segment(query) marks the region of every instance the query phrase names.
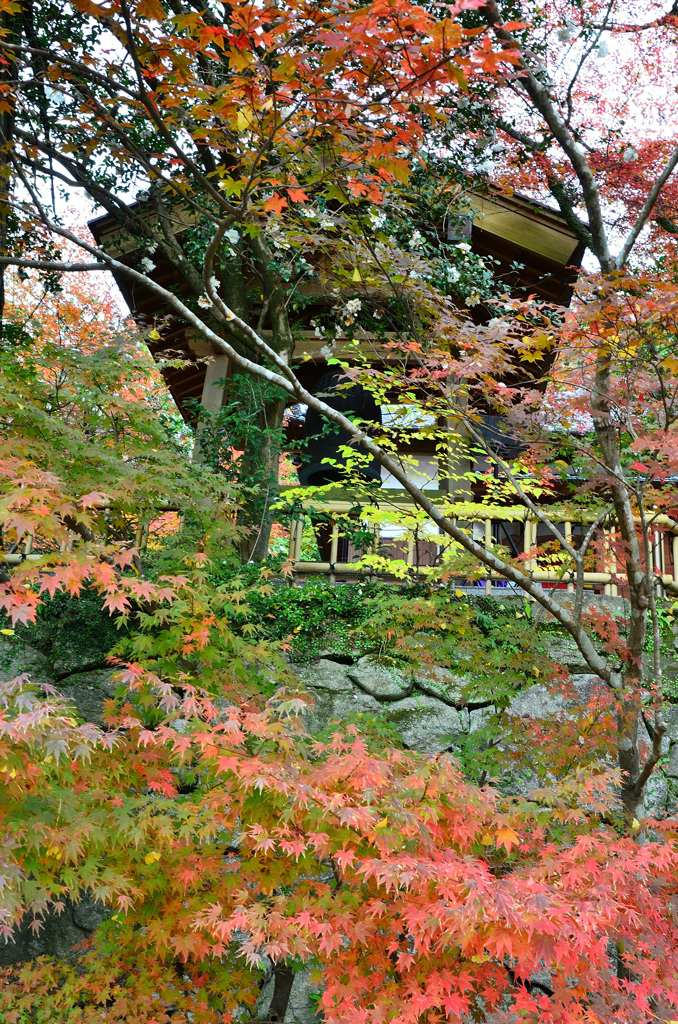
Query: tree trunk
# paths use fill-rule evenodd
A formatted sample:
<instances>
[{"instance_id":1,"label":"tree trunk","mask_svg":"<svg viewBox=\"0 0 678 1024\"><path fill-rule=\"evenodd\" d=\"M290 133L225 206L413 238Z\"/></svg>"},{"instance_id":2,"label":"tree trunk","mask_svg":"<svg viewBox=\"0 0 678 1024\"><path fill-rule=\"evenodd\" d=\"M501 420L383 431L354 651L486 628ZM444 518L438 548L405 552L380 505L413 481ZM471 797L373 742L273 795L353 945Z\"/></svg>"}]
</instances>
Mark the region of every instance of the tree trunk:
<instances>
[{"instance_id":1,"label":"tree trunk","mask_svg":"<svg viewBox=\"0 0 678 1024\"><path fill-rule=\"evenodd\" d=\"M272 1024L279 1024L284 1021L294 980L294 973L292 969L284 964L274 964L273 970L274 974L274 990L272 1000L266 1018Z\"/></svg>"},{"instance_id":2,"label":"tree trunk","mask_svg":"<svg viewBox=\"0 0 678 1024\"><path fill-rule=\"evenodd\" d=\"M243 488L238 524L244 531L238 542L239 553L243 562L261 562L267 557L273 517L271 507L278 494L283 415L285 407L283 396L262 401L246 440L241 465L241 481Z\"/></svg>"},{"instance_id":3,"label":"tree trunk","mask_svg":"<svg viewBox=\"0 0 678 1024\"><path fill-rule=\"evenodd\" d=\"M605 467L609 475L609 486L621 539L625 546L625 568L628 585L631 614L627 642L626 665L623 675L623 690L617 719L618 763L622 773L621 794L625 813L629 822L643 818L644 786L640 784L642 768L638 743L638 733L641 704L642 669L648 610L650 603L650 585L641 547L617 442L617 428L611 412L613 405L610 395L610 380L614 353L606 343L602 343L598 352L595 382L591 403L594 425Z\"/></svg>"},{"instance_id":4,"label":"tree trunk","mask_svg":"<svg viewBox=\"0 0 678 1024\"><path fill-rule=\"evenodd\" d=\"M635 819L640 822L644 816L644 787L638 792L637 785L641 771L641 762L638 736L641 705L638 689L640 680L636 678L631 679L624 678L626 696L617 714L617 735L618 763L622 773L621 798L627 820L631 822Z\"/></svg>"},{"instance_id":5,"label":"tree trunk","mask_svg":"<svg viewBox=\"0 0 678 1024\"><path fill-rule=\"evenodd\" d=\"M8 240L10 232L12 172L7 151L11 145L14 134L15 109L15 99L13 91L2 93L7 108L0 112L0 253L4 254L8 252ZM6 37L10 42L17 43L21 41L23 14L21 7L15 12L4 12L0 18L0 28L6 33ZM0 340L3 336L3 322L5 302L5 281L6 267L0 264ZM0 62L0 83L11 85L17 73L13 64L4 65Z\"/></svg>"}]
</instances>

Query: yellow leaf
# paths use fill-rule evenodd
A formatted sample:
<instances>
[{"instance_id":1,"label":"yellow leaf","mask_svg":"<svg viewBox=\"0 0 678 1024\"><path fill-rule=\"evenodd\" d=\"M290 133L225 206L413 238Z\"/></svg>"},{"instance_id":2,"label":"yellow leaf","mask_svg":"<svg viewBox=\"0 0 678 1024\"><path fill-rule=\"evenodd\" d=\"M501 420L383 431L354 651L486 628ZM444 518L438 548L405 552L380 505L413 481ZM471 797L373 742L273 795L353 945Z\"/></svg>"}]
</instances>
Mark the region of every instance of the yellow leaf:
<instances>
[{"instance_id":1,"label":"yellow leaf","mask_svg":"<svg viewBox=\"0 0 678 1024\"><path fill-rule=\"evenodd\" d=\"M388 826L388 820L387 818L383 818L382 820L377 823L376 828L384 828Z\"/></svg>"},{"instance_id":2,"label":"yellow leaf","mask_svg":"<svg viewBox=\"0 0 678 1024\"><path fill-rule=\"evenodd\" d=\"M240 109L237 114L237 126L238 130L244 130L248 128L252 121L251 110L247 108L243 109Z\"/></svg>"},{"instance_id":3,"label":"yellow leaf","mask_svg":"<svg viewBox=\"0 0 678 1024\"><path fill-rule=\"evenodd\" d=\"M631 826L634 831L640 829L640 823L638 819L634 818Z\"/></svg>"},{"instance_id":4,"label":"yellow leaf","mask_svg":"<svg viewBox=\"0 0 678 1024\"><path fill-rule=\"evenodd\" d=\"M15 634L15 631L12 629L5 628L0 630L1 634L10 636Z\"/></svg>"},{"instance_id":5,"label":"yellow leaf","mask_svg":"<svg viewBox=\"0 0 678 1024\"><path fill-rule=\"evenodd\" d=\"M152 329L148 334L149 340L155 341L159 340L161 336L156 329Z\"/></svg>"},{"instance_id":6,"label":"yellow leaf","mask_svg":"<svg viewBox=\"0 0 678 1024\"><path fill-rule=\"evenodd\" d=\"M481 844L484 846L490 846L494 845L494 840L493 836L487 833L481 838Z\"/></svg>"},{"instance_id":7,"label":"yellow leaf","mask_svg":"<svg viewBox=\"0 0 678 1024\"><path fill-rule=\"evenodd\" d=\"M515 831L508 826L504 826L498 830L496 838L496 843L498 847L503 845L508 852L510 852L512 846L520 844L520 840Z\"/></svg>"},{"instance_id":8,"label":"yellow leaf","mask_svg":"<svg viewBox=\"0 0 678 1024\"><path fill-rule=\"evenodd\" d=\"M160 853L156 851L153 851L146 855L145 859L145 863L149 865L155 862L160 860Z\"/></svg>"},{"instance_id":9,"label":"yellow leaf","mask_svg":"<svg viewBox=\"0 0 678 1024\"><path fill-rule=\"evenodd\" d=\"M161 4L156 0L141 0L138 4L137 11L138 16L143 19L150 19L158 21L163 21L166 16L165 12Z\"/></svg>"},{"instance_id":10,"label":"yellow leaf","mask_svg":"<svg viewBox=\"0 0 678 1024\"><path fill-rule=\"evenodd\" d=\"M352 276L352 281L357 282L361 282L362 279L359 271L356 267Z\"/></svg>"}]
</instances>

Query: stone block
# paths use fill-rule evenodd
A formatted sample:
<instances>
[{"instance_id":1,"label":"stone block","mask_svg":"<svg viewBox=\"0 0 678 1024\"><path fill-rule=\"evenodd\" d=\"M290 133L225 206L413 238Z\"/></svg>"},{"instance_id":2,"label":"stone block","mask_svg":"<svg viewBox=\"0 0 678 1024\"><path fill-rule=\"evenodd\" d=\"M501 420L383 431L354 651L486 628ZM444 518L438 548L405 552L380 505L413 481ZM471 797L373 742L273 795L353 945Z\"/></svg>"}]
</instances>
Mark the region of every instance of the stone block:
<instances>
[{"instance_id":1,"label":"stone block","mask_svg":"<svg viewBox=\"0 0 678 1024\"><path fill-rule=\"evenodd\" d=\"M24 919L21 926L15 930L12 941L0 943L0 967L6 967L42 956L53 956L73 962L78 958L77 946L92 935L95 929L112 911L104 905L83 892L78 903L72 902L67 895L63 900L65 905L60 914L53 911L45 914L41 927L37 933L32 931L29 918Z\"/></svg>"},{"instance_id":2,"label":"stone block","mask_svg":"<svg viewBox=\"0 0 678 1024\"><path fill-rule=\"evenodd\" d=\"M468 702L463 695L463 690L470 685L470 681L467 677L456 675L446 668L439 666L427 666L426 669L421 669L413 675L415 686L425 694L439 699L451 706L461 707Z\"/></svg>"},{"instance_id":3,"label":"stone block","mask_svg":"<svg viewBox=\"0 0 678 1024\"><path fill-rule=\"evenodd\" d=\"M382 715L398 732L407 748L429 755L440 753L453 747L455 738L465 734L464 722L459 712L437 698L425 695L414 695L382 707Z\"/></svg>"},{"instance_id":4,"label":"stone block","mask_svg":"<svg viewBox=\"0 0 678 1024\"><path fill-rule=\"evenodd\" d=\"M104 726L103 715L104 702L114 696L117 684L113 680L114 669L107 669L92 672L74 673L58 684L59 693L73 703L79 716L85 720L100 726Z\"/></svg>"},{"instance_id":5,"label":"stone block","mask_svg":"<svg viewBox=\"0 0 678 1024\"><path fill-rule=\"evenodd\" d=\"M557 665L565 666L572 673L590 671L580 651L572 639L564 636L552 635L544 639L544 646L547 656Z\"/></svg>"},{"instance_id":6,"label":"stone block","mask_svg":"<svg viewBox=\"0 0 678 1024\"><path fill-rule=\"evenodd\" d=\"M353 691L353 685L347 673L347 667L331 660L321 659L312 663L296 668L296 672L303 683L310 688L323 690L334 693L349 692Z\"/></svg>"},{"instance_id":7,"label":"stone block","mask_svg":"<svg viewBox=\"0 0 678 1024\"><path fill-rule=\"evenodd\" d=\"M583 704L587 703L593 698L597 696L603 701L607 701L611 694L611 690L607 685L599 676L588 673L572 675L571 680L572 685L577 695L578 701Z\"/></svg>"},{"instance_id":8,"label":"stone block","mask_svg":"<svg viewBox=\"0 0 678 1024\"><path fill-rule=\"evenodd\" d=\"M334 720L342 721L353 715L360 714L379 715L383 708L376 699L364 692L335 693L325 690L318 689L313 695L314 703L306 713L306 727L311 734L318 733Z\"/></svg>"},{"instance_id":9,"label":"stone block","mask_svg":"<svg viewBox=\"0 0 678 1024\"><path fill-rule=\"evenodd\" d=\"M355 665L347 669L348 677L367 693L381 701L398 701L406 697L412 692L413 686L412 681L406 678L403 673L391 668L386 667L372 660L368 657L363 657Z\"/></svg>"},{"instance_id":10,"label":"stone block","mask_svg":"<svg viewBox=\"0 0 678 1024\"><path fill-rule=\"evenodd\" d=\"M47 683L54 685L54 679L50 669L48 659L39 651L32 647L21 643L15 638L2 638L0 640L0 681L5 682L25 673L29 675L32 682L40 684Z\"/></svg>"},{"instance_id":11,"label":"stone block","mask_svg":"<svg viewBox=\"0 0 678 1024\"><path fill-rule=\"evenodd\" d=\"M628 617L630 613L629 603L625 598L586 593L584 600L584 610L591 608L601 608L607 610L613 617ZM550 591L548 595L552 601L572 611L574 606L574 592L562 591ZM554 622L553 617L537 602L532 603L534 624L538 625L544 622Z\"/></svg>"},{"instance_id":12,"label":"stone block","mask_svg":"<svg viewBox=\"0 0 678 1024\"><path fill-rule=\"evenodd\" d=\"M528 717L538 719L561 713L565 710L567 702L562 695L552 693L544 685L536 684L518 693L511 701L508 707L509 714L520 717Z\"/></svg>"}]
</instances>

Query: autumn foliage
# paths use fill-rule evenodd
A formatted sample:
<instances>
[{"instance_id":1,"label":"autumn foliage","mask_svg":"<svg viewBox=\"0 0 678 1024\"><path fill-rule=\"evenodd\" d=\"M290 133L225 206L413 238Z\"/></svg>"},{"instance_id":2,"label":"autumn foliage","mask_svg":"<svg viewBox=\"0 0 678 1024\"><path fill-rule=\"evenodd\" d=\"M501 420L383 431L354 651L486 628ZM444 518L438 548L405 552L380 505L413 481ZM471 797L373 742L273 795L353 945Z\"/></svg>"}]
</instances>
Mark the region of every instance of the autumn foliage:
<instances>
[{"instance_id":1,"label":"autumn foliage","mask_svg":"<svg viewBox=\"0 0 678 1024\"><path fill-rule=\"evenodd\" d=\"M22 1007L48 1006L58 984L84 1007L72 1020L162 1020L171 1004L175 1019L227 1020L255 1000L264 957L310 964L325 981L320 1003L329 1021L416 1020L436 1011L455 1021L485 1006L503 1020L588 1021L593 1008L599 1021L645 1021L650 1008L676 1006L675 886L676 852L671 826L644 846L601 824L611 783L608 776L580 773L576 809L566 786L540 792L534 800L502 798L494 789L468 786L447 756L430 761L403 751L378 752L352 728L340 730L325 742L309 740L301 729L302 700L281 694L267 712L222 706L190 687L181 698L160 685L166 719L153 729L146 728L128 705L116 728L102 735L92 726L77 726L56 699L39 700L19 681L3 686L3 769L14 781L3 797L3 827L11 838L5 870L11 881L3 898L7 923L12 920L12 899L22 896L35 910L84 885L116 910L81 973L66 966L18 970L4 1010L7 1021L21 1020ZM133 697L148 680L132 665L125 674ZM28 823L23 810L28 798L42 810ZM118 987L100 980L120 976Z\"/></svg>"},{"instance_id":2,"label":"autumn foliage","mask_svg":"<svg viewBox=\"0 0 678 1024\"><path fill-rule=\"evenodd\" d=\"M209 561L201 554L179 572L153 582L139 578L125 544L80 543L73 552L55 550L69 523L89 525L88 506L105 495L72 500L56 477L24 464L6 462L2 522L6 537L40 536L44 552L38 561L27 561L2 585L3 605L15 621L31 621L42 595L63 589L76 596L85 585L100 591L108 608L135 628L121 648L119 698L108 706L106 730L80 723L56 692L41 693L23 676L1 686L0 768L6 781L0 799L3 847L2 925L6 936L24 918L39 930L44 912L85 891L111 906L111 913L77 967L61 962L27 964L8 972L0 1006L8 1024L64 1006L63 1021L230 1021L254 1010L267 964L306 965L320 984L319 1005L329 1021L416 1021L432 1016L461 1021L482 1012L498 1021L587 1022L646 1021L650 1012L668 1020L677 1004L676 877L678 850L673 821L651 823L645 844L621 832L613 788L619 775L601 765L558 771L553 732L541 736L556 772L528 797L506 797L493 787L468 784L450 755L429 758L384 746L382 740L349 725L314 740L303 728L308 700L274 650L236 633L231 613L247 596L209 583ZM273 671L280 685L267 704L262 679Z\"/></svg>"}]
</instances>

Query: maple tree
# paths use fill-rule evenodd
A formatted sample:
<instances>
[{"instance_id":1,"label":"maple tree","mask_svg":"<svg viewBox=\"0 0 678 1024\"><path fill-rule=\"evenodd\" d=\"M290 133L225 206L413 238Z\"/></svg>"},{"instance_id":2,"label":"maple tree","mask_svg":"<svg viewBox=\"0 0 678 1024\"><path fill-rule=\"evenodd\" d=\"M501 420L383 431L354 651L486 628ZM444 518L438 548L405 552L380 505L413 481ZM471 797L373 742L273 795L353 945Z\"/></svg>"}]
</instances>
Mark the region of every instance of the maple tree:
<instances>
[{"instance_id":1,"label":"maple tree","mask_svg":"<svg viewBox=\"0 0 678 1024\"><path fill-rule=\"evenodd\" d=\"M45 250L6 257L30 270L115 269L147 288L237 367L311 407L348 435L347 457L363 450L387 469L451 543L450 566L460 555L510 581L540 604L574 638L588 666L609 689L628 839L598 817L612 801L596 798L610 782L576 775L544 800L557 825L544 824L535 805L461 787L452 767L390 752L382 757L374 795L351 790L350 773L367 774L362 741L351 737L316 746L245 707L218 720L207 697L175 696L195 683L175 675L181 657L166 657L151 681L165 697L170 723L151 730L124 718L136 768L172 806L210 812L228 834L244 819L252 829L226 852L237 880L254 871L253 896L223 882L223 846L189 918L177 882L194 852L181 816L168 811L163 841L144 854L142 873L157 863L157 907L135 892L115 945L127 944L130 979L139 954L134 924L156 928L158 947L188 957L160 1001L183 1000L182 985L205 985L207 1014L232 1010L202 954L226 955L230 938L242 927L278 964L319 954L327 984L324 1011L358 1020L440 1011L452 1017L496 1007L495 1020L514 1011L539 1020L632 1020L675 1013L673 824L644 825L645 783L661 758L664 729L653 538L657 510L671 513L670 480L674 473L674 290L627 260L635 250L649 263L664 242L674 157L666 140L643 147L637 135L620 151L586 121L593 91L581 72L558 82L543 64L556 25L579 38L588 64L600 57L600 32L658 40L670 56L675 26L669 15L634 33L597 8L565 5L525 28L492 4L449 23L431 12L367 7L351 12L238 8L232 25L183 11L169 36L156 8L87 8L93 31L116 33L104 82L95 77L105 53L99 36L96 68L70 50L5 41L8 64L21 67L22 117L42 103L32 61L46 61L65 134L45 137L37 112L28 130L17 114L7 158L24 189L14 205L22 225L79 244L95 262L75 264L47 258ZM289 211L311 193L331 221L334 201L379 203L391 176L407 172L399 148L421 140L422 110L444 128L453 102L458 126L481 106L506 145L505 182L547 188L598 260L603 277L584 284L574 316L517 302L481 329L462 316L451 298L417 272L427 261L377 237L390 254L352 238L329 247L322 222L284 259L299 230ZM571 610L533 579L528 561L480 543L456 519L455 502L434 502L417 484L387 431L370 433L306 391L288 366L292 339L284 273L294 274L298 254L321 249L354 254L338 268L344 278L373 289L388 261L407 278L417 332L400 341L404 366L381 378L370 366L346 370L381 397L395 389L425 411L457 422L436 440L444 450L474 443L500 469L499 498L528 510L551 534L555 558L577 585ZM156 621L177 608L172 643L205 650L215 623L186 623L176 595L186 583L153 584L125 573L130 554L104 550L101 562L88 560L81 554L48 553L42 566L23 568L4 585L5 608L30 618L43 587L92 583L122 612L135 600L159 601ZM57 222L32 184L31 173L66 177L118 215L148 262L131 267ZM629 630L586 610L581 575L596 533L614 512L615 579L629 587ZM57 481L39 475L18 488L26 468L12 463L8 529L40 531L24 510L49 503L69 516L88 517L86 496L65 497ZM559 496L553 473L559 459L585 471L591 485L573 500L590 503L594 521L579 547L563 538L543 499ZM483 438L471 403L481 390L509 420L525 447L521 465L511 467ZM132 180L138 167L160 227L114 198L101 155L112 153ZM554 347L559 354L546 396L516 384L515 367ZM221 61L220 37L236 71L234 92L200 77L201 110L191 58ZM267 312L240 304L238 263L245 249L265 288ZM156 282L151 267L156 241L187 283L184 297ZM322 807L350 806L346 824L321 843L309 791ZM175 794L181 750L205 767L204 790ZM205 224L204 233L179 235L166 196L177 194ZM24 970L25 999L50 998L65 977ZM232 804L222 807L210 774L223 746L228 749ZM63 884L48 838L39 857L55 897ZM134 999L153 1000L161 982L145 960ZM264 742L264 761L238 755L237 729ZM151 135L128 140L116 108L122 94L134 127L152 125ZM289 40L278 80L266 46ZM634 243L654 215L653 246L645 255ZM320 881L330 847L340 866L337 881ZM648 618L655 640L649 679L643 679ZM67 983L93 1006L90 982L72 974ZM244 808L252 786L271 799L270 807ZM336 71L347 57L361 99ZM131 91L117 91L119 66L130 69ZM133 881L113 878L124 908ZM628 201L620 165L636 167ZM214 150L229 156L211 168L197 162ZM650 727L650 749L644 750L639 727L643 712ZM475 904L458 874L473 878L481 899ZM478 808L478 831L465 831L470 807ZM610 253L618 226L629 228L614 257ZM100 739L78 733L72 741L95 748ZM232 135L213 113L218 95ZM71 743L61 708L47 704ZM426 802L417 776L428 780L434 806ZM211 888L220 887L220 909L209 908ZM192 726L177 737L172 713ZM281 829L279 794L292 824ZM495 144L478 125L478 148ZM528 902L548 879L545 902ZM223 843L207 822L204 842ZM67 539L62 516L50 537ZM489 864L483 839L503 860ZM533 980L540 963L548 964L548 978ZM396 116L409 126L404 137L393 127ZM296 879L292 894L281 886L282 877ZM96 878L75 873L73 887ZM490 925L486 907L502 904ZM444 930L441 908L456 922ZM191 137L188 155L176 139Z\"/></svg>"},{"instance_id":2,"label":"maple tree","mask_svg":"<svg viewBox=\"0 0 678 1024\"><path fill-rule=\"evenodd\" d=\"M451 1020L489 1012L501 1019L584 1022L594 1009L600 1021L666 1019L676 1005L675 822L653 823L654 836L642 845L620 834L611 812L616 771L589 765L519 799L464 782L451 757L429 758L389 748L349 727L317 740L303 730L303 694L282 688L262 711L252 693L252 668L258 661L284 681L285 669L270 648L237 636L229 626L230 593L207 586L208 559L197 557L179 574L151 584L129 571L130 553L90 543L77 553L45 552L40 563L24 563L3 590L3 601L16 619L35 615L26 597L66 587L76 594L86 579L105 594L109 607L140 621L119 674L124 693L109 708L107 731L76 723L71 710L54 692L40 697L25 676L2 685L0 768L10 783L0 795L5 879L0 906L5 934L26 912L38 921L46 909L84 887L115 910L77 964L21 964L8 973L0 1004L8 1022L54 1013L57 997L65 1021L230 1020L255 1011L267 958L277 965L274 1008L284 1014L293 964L310 966L323 983L319 1004L328 1020L420 1020L422 1013L442 1012ZM20 470L10 491L19 504L24 491L40 487L43 540L58 539L64 512L86 518L83 502L70 501L56 479ZM3 527L10 536L27 528L11 504L3 513ZM250 699L238 698L238 654L249 686ZM141 600L152 610L140 616L129 603Z\"/></svg>"},{"instance_id":3,"label":"maple tree","mask_svg":"<svg viewBox=\"0 0 678 1024\"><path fill-rule=\"evenodd\" d=\"M307 304L324 289L324 268L331 266L335 233L344 229L335 212L380 200L385 185L408 174L408 152L422 142L426 123L437 116L433 97L470 75L493 73L498 59L487 40L461 26L454 6L441 17L407 0L395 5L340 5L335 9L304 2L281 5L241 3L225 12L217 5L207 10L149 0L130 5L65 4L39 10L7 0L2 6L13 27L6 29L2 62L8 69L1 102L10 125L4 129L3 148L16 187L5 220L29 264L45 270L58 214L43 204L41 185L75 188L114 218L123 250L86 266L106 270L129 263L130 284L148 282L160 262L172 268L181 284L163 312L171 317L185 307L225 337L246 362L234 365L247 375L247 361L267 366L267 359L237 323L217 315L210 299L215 286L244 320L260 322L274 351L288 362L294 345L294 329ZM259 442L265 429L273 436L283 420L284 398L279 391L263 397L258 427L244 454L245 471L277 479L279 451ZM260 559L267 549L268 522L251 537L251 556ZM346 283L359 271L351 260L332 269ZM47 219L39 228L33 216L35 201ZM297 225L293 245L285 229ZM501 65L512 58L502 49Z\"/></svg>"}]
</instances>

